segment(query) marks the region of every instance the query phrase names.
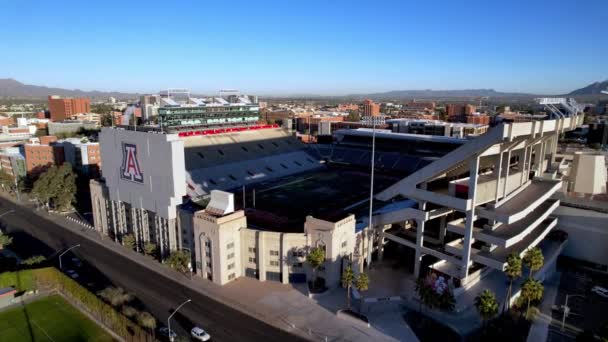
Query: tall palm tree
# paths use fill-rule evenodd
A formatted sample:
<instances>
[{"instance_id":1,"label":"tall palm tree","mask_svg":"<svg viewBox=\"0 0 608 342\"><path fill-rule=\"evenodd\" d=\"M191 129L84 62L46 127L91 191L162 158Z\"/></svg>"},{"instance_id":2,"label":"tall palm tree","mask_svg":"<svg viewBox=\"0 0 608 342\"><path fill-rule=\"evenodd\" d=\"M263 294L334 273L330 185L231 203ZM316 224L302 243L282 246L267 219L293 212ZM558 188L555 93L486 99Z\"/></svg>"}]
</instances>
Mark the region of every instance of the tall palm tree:
<instances>
[{"instance_id":1,"label":"tall palm tree","mask_svg":"<svg viewBox=\"0 0 608 342\"><path fill-rule=\"evenodd\" d=\"M544 286L537 280L531 279L527 279L522 286L521 293L522 298L527 301L527 305L526 318L527 320L529 317L530 305L531 301L537 301L542 299L544 290Z\"/></svg>"},{"instance_id":2,"label":"tall palm tree","mask_svg":"<svg viewBox=\"0 0 608 342\"><path fill-rule=\"evenodd\" d=\"M498 305L495 294L486 288L482 293L475 298L475 306L483 321L485 327L486 322L497 314L498 310Z\"/></svg>"},{"instance_id":3,"label":"tall palm tree","mask_svg":"<svg viewBox=\"0 0 608 342\"><path fill-rule=\"evenodd\" d=\"M524 256L523 260L523 264L529 268L529 279L531 279L534 272L538 271L543 266L544 262L544 257L541 250L537 246L527 250L526 254Z\"/></svg>"},{"instance_id":4,"label":"tall palm tree","mask_svg":"<svg viewBox=\"0 0 608 342\"><path fill-rule=\"evenodd\" d=\"M355 278L354 273L350 265L343 271L342 278L342 286L346 288L347 292L347 307L349 311L351 309L350 300L350 292L351 286Z\"/></svg>"},{"instance_id":5,"label":"tall palm tree","mask_svg":"<svg viewBox=\"0 0 608 342\"><path fill-rule=\"evenodd\" d=\"M519 255L515 253L510 253L507 258L507 265L504 272L509 279L509 283L506 300L505 300L503 308L503 313L507 308L507 311L510 307L509 303L510 303L512 291L512 285L514 280L518 278L522 275L522 260Z\"/></svg>"}]
</instances>

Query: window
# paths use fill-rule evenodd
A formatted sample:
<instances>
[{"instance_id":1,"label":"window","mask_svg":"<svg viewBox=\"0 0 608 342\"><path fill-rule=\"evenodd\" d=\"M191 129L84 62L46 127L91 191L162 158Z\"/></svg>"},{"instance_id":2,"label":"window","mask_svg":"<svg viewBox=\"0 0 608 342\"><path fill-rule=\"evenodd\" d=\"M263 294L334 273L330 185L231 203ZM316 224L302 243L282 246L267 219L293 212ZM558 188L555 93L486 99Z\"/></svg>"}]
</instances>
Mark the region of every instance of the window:
<instances>
[{"instance_id":1,"label":"window","mask_svg":"<svg viewBox=\"0 0 608 342\"><path fill-rule=\"evenodd\" d=\"M285 164L281 163L280 164L284 169L288 169L288 168Z\"/></svg>"},{"instance_id":2,"label":"window","mask_svg":"<svg viewBox=\"0 0 608 342\"><path fill-rule=\"evenodd\" d=\"M292 256L295 257L303 257L304 255L304 251L294 251L293 253L292 251Z\"/></svg>"},{"instance_id":3,"label":"window","mask_svg":"<svg viewBox=\"0 0 608 342\"><path fill-rule=\"evenodd\" d=\"M279 262L277 261L270 261L270 266L279 266Z\"/></svg>"},{"instance_id":4,"label":"window","mask_svg":"<svg viewBox=\"0 0 608 342\"><path fill-rule=\"evenodd\" d=\"M249 262L252 263L256 263L256 258L254 257L249 257Z\"/></svg>"},{"instance_id":5,"label":"window","mask_svg":"<svg viewBox=\"0 0 608 342\"><path fill-rule=\"evenodd\" d=\"M277 143L276 142L272 142L272 143L275 147L279 147Z\"/></svg>"},{"instance_id":6,"label":"window","mask_svg":"<svg viewBox=\"0 0 608 342\"><path fill-rule=\"evenodd\" d=\"M233 280L235 277L235 273L232 273L228 275L228 280Z\"/></svg>"},{"instance_id":7,"label":"window","mask_svg":"<svg viewBox=\"0 0 608 342\"><path fill-rule=\"evenodd\" d=\"M228 265L227 268L229 270L234 269L235 265L235 263L232 263Z\"/></svg>"},{"instance_id":8,"label":"window","mask_svg":"<svg viewBox=\"0 0 608 342\"><path fill-rule=\"evenodd\" d=\"M298 166L302 166L302 164L300 162L296 161L293 162Z\"/></svg>"},{"instance_id":9,"label":"window","mask_svg":"<svg viewBox=\"0 0 608 342\"><path fill-rule=\"evenodd\" d=\"M207 262L206 265L208 268L211 268L212 266L210 262Z\"/></svg>"},{"instance_id":10,"label":"window","mask_svg":"<svg viewBox=\"0 0 608 342\"><path fill-rule=\"evenodd\" d=\"M200 152L197 153L201 159L205 159L204 155Z\"/></svg>"},{"instance_id":11,"label":"window","mask_svg":"<svg viewBox=\"0 0 608 342\"><path fill-rule=\"evenodd\" d=\"M347 245L347 241L343 241L341 245L342 248L345 248Z\"/></svg>"},{"instance_id":12,"label":"window","mask_svg":"<svg viewBox=\"0 0 608 342\"><path fill-rule=\"evenodd\" d=\"M249 247L248 249L250 253L256 253L256 248L254 247Z\"/></svg>"},{"instance_id":13,"label":"window","mask_svg":"<svg viewBox=\"0 0 608 342\"><path fill-rule=\"evenodd\" d=\"M264 147L260 144L256 145L261 149L264 149Z\"/></svg>"},{"instance_id":14,"label":"window","mask_svg":"<svg viewBox=\"0 0 608 342\"><path fill-rule=\"evenodd\" d=\"M243 151L248 152L248 150L245 146L241 146L242 150L245 150Z\"/></svg>"},{"instance_id":15,"label":"window","mask_svg":"<svg viewBox=\"0 0 608 342\"><path fill-rule=\"evenodd\" d=\"M217 150L220 155L224 156L224 152L220 149Z\"/></svg>"},{"instance_id":16,"label":"window","mask_svg":"<svg viewBox=\"0 0 608 342\"><path fill-rule=\"evenodd\" d=\"M227 255L227 259L233 259L235 254L233 253L231 253Z\"/></svg>"},{"instance_id":17,"label":"window","mask_svg":"<svg viewBox=\"0 0 608 342\"><path fill-rule=\"evenodd\" d=\"M211 247L211 242L209 241L205 241L205 246L209 248Z\"/></svg>"},{"instance_id":18,"label":"window","mask_svg":"<svg viewBox=\"0 0 608 342\"><path fill-rule=\"evenodd\" d=\"M234 242L230 242L232 243L228 243L226 246L227 250L228 249L234 248Z\"/></svg>"},{"instance_id":19,"label":"window","mask_svg":"<svg viewBox=\"0 0 608 342\"><path fill-rule=\"evenodd\" d=\"M293 267L297 267L300 268L304 265L301 263L295 263L294 262Z\"/></svg>"},{"instance_id":20,"label":"window","mask_svg":"<svg viewBox=\"0 0 608 342\"><path fill-rule=\"evenodd\" d=\"M270 253L271 256L277 256L279 255L279 251L271 250Z\"/></svg>"},{"instance_id":21,"label":"window","mask_svg":"<svg viewBox=\"0 0 608 342\"><path fill-rule=\"evenodd\" d=\"M273 169L269 167L265 167L266 170L270 172L273 172Z\"/></svg>"},{"instance_id":22,"label":"window","mask_svg":"<svg viewBox=\"0 0 608 342\"><path fill-rule=\"evenodd\" d=\"M231 180L235 181L238 179L236 177L231 174L228 175Z\"/></svg>"},{"instance_id":23,"label":"window","mask_svg":"<svg viewBox=\"0 0 608 342\"><path fill-rule=\"evenodd\" d=\"M253 176L255 175L252 171L248 170L247 171L248 175Z\"/></svg>"}]
</instances>

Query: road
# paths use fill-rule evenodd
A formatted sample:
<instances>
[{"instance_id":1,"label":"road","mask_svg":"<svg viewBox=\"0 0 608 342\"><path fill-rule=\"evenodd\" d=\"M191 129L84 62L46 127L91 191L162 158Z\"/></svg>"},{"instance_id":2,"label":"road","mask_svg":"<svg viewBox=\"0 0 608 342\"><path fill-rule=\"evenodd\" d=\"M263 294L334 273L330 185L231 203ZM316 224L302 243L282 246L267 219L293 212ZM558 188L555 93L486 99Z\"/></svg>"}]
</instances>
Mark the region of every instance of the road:
<instances>
[{"instance_id":1,"label":"road","mask_svg":"<svg viewBox=\"0 0 608 342\"><path fill-rule=\"evenodd\" d=\"M176 280L155 272L113 250L100 245L75 233L70 230L34 213L33 209L18 206L4 198L0 198L0 214L12 209L16 211L0 218L9 233L24 234L36 237L30 246L41 249L39 253L48 255L75 244L81 245L76 254L98 270L113 283L122 287L135 294L161 322L165 322L172 309L188 298L192 299L192 303L187 304L172 319L172 328L178 324L182 326L178 333L186 329L192 322L205 328L216 341L298 341L302 339L254 318L189 288L181 284Z\"/></svg>"}]
</instances>

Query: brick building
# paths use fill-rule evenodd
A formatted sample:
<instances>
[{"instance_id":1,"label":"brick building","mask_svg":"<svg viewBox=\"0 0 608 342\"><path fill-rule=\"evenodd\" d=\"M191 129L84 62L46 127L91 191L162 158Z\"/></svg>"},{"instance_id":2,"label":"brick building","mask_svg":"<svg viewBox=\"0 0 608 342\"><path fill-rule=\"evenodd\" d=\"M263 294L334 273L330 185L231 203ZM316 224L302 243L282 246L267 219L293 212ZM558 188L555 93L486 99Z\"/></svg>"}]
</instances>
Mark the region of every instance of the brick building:
<instances>
[{"instance_id":1,"label":"brick building","mask_svg":"<svg viewBox=\"0 0 608 342\"><path fill-rule=\"evenodd\" d=\"M35 178L52 166L57 165L61 165L65 159L64 150L63 146L59 146L52 144L25 144L24 146L26 165L26 173L31 178Z\"/></svg>"},{"instance_id":2,"label":"brick building","mask_svg":"<svg viewBox=\"0 0 608 342\"><path fill-rule=\"evenodd\" d=\"M374 102L370 99L366 99L361 105L360 111L361 111L362 116L376 116L380 114L380 105Z\"/></svg>"},{"instance_id":3,"label":"brick building","mask_svg":"<svg viewBox=\"0 0 608 342\"><path fill-rule=\"evenodd\" d=\"M50 113L50 117L51 121L62 121L68 119L75 115L79 113L86 113L90 112L90 99L86 98L62 98L58 96L48 96L48 105Z\"/></svg>"}]
</instances>

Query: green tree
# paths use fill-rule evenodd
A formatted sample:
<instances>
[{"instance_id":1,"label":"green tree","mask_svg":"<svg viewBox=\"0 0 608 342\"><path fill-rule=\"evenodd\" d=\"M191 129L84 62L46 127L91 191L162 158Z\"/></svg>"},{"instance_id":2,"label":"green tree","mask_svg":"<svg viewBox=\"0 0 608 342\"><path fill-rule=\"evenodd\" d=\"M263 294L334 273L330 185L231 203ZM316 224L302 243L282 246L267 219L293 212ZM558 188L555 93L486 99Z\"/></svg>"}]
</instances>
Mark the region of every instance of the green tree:
<instances>
[{"instance_id":1,"label":"green tree","mask_svg":"<svg viewBox=\"0 0 608 342\"><path fill-rule=\"evenodd\" d=\"M135 249L136 244L136 240L134 235L132 234L126 234L122 236L122 242L124 246L130 249Z\"/></svg>"},{"instance_id":2,"label":"green tree","mask_svg":"<svg viewBox=\"0 0 608 342\"><path fill-rule=\"evenodd\" d=\"M507 296L503 308L503 313L505 308L509 309L510 307L509 303L511 298L512 292L512 285L514 280L518 278L522 275L522 260L517 253L512 253L507 256L507 264L505 268L504 272L509 279L509 283L508 287Z\"/></svg>"},{"instance_id":3,"label":"green tree","mask_svg":"<svg viewBox=\"0 0 608 342\"><path fill-rule=\"evenodd\" d=\"M539 281L529 278L523 283L521 290L521 296L523 300L527 302L526 317L528 320L530 311L530 305L532 301L540 301L543 296L544 289L543 285Z\"/></svg>"},{"instance_id":4,"label":"green tree","mask_svg":"<svg viewBox=\"0 0 608 342\"><path fill-rule=\"evenodd\" d=\"M363 302L363 292L367 291L369 288L369 277L364 273L358 273L360 274L356 276L354 283L355 288L357 289L361 297L360 300L360 306L359 311L361 311L361 309Z\"/></svg>"},{"instance_id":5,"label":"green tree","mask_svg":"<svg viewBox=\"0 0 608 342\"><path fill-rule=\"evenodd\" d=\"M47 260L46 259L45 257L41 255L36 255L38 256L33 256L22 261L22 264L32 267L31 266L37 265L42 263Z\"/></svg>"},{"instance_id":6,"label":"green tree","mask_svg":"<svg viewBox=\"0 0 608 342\"><path fill-rule=\"evenodd\" d=\"M355 276L351 266L348 266L343 272L341 282L342 280L342 285L345 289L346 287L347 303L347 307L349 311L351 309L350 300L350 290L352 285L355 278Z\"/></svg>"},{"instance_id":7,"label":"green tree","mask_svg":"<svg viewBox=\"0 0 608 342\"><path fill-rule=\"evenodd\" d=\"M313 247L309 252L306 257L306 262L310 265L313 270L313 288L317 282L317 271L320 266L325 262L325 250L320 247Z\"/></svg>"},{"instance_id":8,"label":"green tree","mask_svg":"<svg viewBox=\"0 0 608 342\"><path fill-rule=\"evenodd\" d=\"M144 252L146 255L153 256L156 254L157 249L157 245L151 242L146 242L144 245Z\"/></svg>"},{"instance_id":9,"label":"green tree","mask_svg":"<svg viewBox=\"0 0 608 342\"><path fill-rule=\"evenodd\" d=\"M146 312L141 312L136 315L138 324L152 334L154 334L154 329L157 327L156 320L150 313Z\"/></svg>"},{"instance_id":10,"label":"green tree","mask_svg":"<svg viewBox=\"0 0 608 342\"><path fill-rule=\"evenodd\" d=\"M8 191L13 191L15 187L15 179L4 170L5 169L0 169L0 186L4 189Z\"/></svg>"},{"instance_id":11,"label":"green tree","mask_svg":"<svg viewBox=\"0 0 608 342\"><path fill-rule=\"evenodd\" d=\"M475 306L483 321L485 327L485 323L496 315L498 311L498 305L495 294L486 288L482 293L475 298Z\"/></svg>"},{"instance_id":12,"label":"green tree","mask_svg":"<svg viewBox=\"0 0 608 342\"><path fill-rule=\"evenodd\" d=\"M1 250L5 247L11 244L13 240L13 238L8 235L4 234L5 233L0 232L0 250Z\"/></svg>"},{"instance_id":13,"label":"green tree","mask_svg":"<svg viewBox=\"0 0 608 342\"><path fill-rule=\"evenodd\" d=\"M123 289L119 287L108 287L98 292L98 295L103 299L115 307L119 307L133 299L133 295L127 292Z\"/></svg>"},{"instance_id":14,"label":"green tree","mask_svg":"<svg viewBox=\"0 0 608 342\"><path fill-rule=\"evenodd\" d=\"M113 124L113 118L111 114L109 113L105 113L107 114L102 114L100 117L100 122L101 126L106 127L112 126Z\"/></svg>"},{"instance_id":15,"label":"green tree","mask_svg":"<svg viewBox=\"0 0 608 342\"><path fill-rule=\"evenodd\" d=\"M528 249L525 254L523 260L523 264L529 268L529 278L532 278L533 273L539 270L543 266L544 262L544 258L542 252L539 247L533 247L535 248Z\"/></svg>"},{"instance_id":16,"label":"green tree","mask_svg":"<svg viewBox=\"0 0 608 342\"><path fill-rule=\"evenodd\" d=\"M131 318L136 317L139 313L134 307L126 305L125 304L122 308L121 312L122 312L124 316Z\"/></svg>"},{"instance_id":17,"label":"green tree","mask_svg":"<svg viewBox=\"0 0 608 342\"><path fill-rule=\"evenodd\" d=\"M76 190L76 175L72 169L72 167L69 163L65 163L59 167L53 166L46 170L34 183L32 193L36 199L47 207L53 207L59 210L64 211L70 209L75 200Z\"/></svg>"},{"instance_id":18,"label":"green tree","mask_svg":"<svg viewBox=\"0 0 608 342\"><path fill-rule=\"evenodd\" d=\"M173 252L172 252L166 261L169 266L174 269L180 272L185 273L189 271L189 265L191 262L191 258L190 253L183 250L178 250Z\"/></svg>"}]
</instances>

